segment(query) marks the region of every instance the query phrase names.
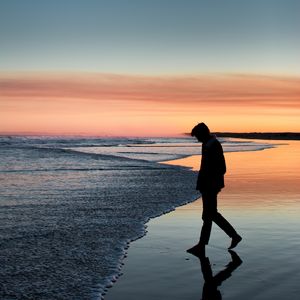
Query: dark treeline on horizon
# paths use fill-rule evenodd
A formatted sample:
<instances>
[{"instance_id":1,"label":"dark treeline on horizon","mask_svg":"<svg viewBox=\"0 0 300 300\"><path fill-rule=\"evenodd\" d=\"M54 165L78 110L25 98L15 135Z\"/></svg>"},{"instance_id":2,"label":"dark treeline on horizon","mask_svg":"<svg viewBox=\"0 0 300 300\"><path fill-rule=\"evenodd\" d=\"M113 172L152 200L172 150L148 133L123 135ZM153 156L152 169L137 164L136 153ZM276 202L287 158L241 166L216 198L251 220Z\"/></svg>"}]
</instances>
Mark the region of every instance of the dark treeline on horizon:
<instances>
[{"instance_id":1,"label":"dark treeline on horizon","mask_svg":"<svg viewBox=\"0 0 300 300\"><path fill-rule=\"evenodd\" d=\"M280 140L300 140L300 132L243 132L238 133L234 132L212 132L218 137L224 137L252 139L261 139ZM185 133L185 135L190 135L190 133Z\"/></svg>"},{"instance_id":2,"label":"dark treeline on horizon","mask_svg":"<svg viewBox=\"0 0 300 300\"><path fill-rule=\"evenodd\" d=\"M300 133L296 132L251 132L243 133L223 132L213 132L219 137L228 137L237 138L258 139L264 139L283 140L300 140Z\"/></svg>"}]
</instances>

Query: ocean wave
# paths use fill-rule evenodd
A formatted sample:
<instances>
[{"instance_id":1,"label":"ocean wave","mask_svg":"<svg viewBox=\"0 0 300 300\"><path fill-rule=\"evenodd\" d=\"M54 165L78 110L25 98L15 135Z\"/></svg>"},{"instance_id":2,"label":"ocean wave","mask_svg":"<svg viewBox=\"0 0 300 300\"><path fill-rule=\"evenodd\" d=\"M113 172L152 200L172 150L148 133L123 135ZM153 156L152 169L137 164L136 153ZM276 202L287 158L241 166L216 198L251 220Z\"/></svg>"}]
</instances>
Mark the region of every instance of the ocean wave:
<instances>
[{"instance_id":1,"label":"ocean wave","mask_svg":"<svg viewBox=\"0 0 300 300\"><path fill-rule=\"evenodd\" d=\"M3 145L27 146L34 145L36 146L45 145L56 148L67 147L83 147L81 146L90 147L98 146L107 147L114 147L119 145L123 146L131 143L138 144L143 144L148 143L150 144L155 143L146 139L136 138L115 138L83 137L75 137L45 136L5 136L1 135L0 138L0 146Z\"/></svg>"},{"instance_id":2,"label":"ocean wave","mask_svg":"<svg viewBox=\"0 0 300 300\"><path fill-rule=\"evenodd\" d=\"M182 157L201 153L200 143L192 147L185 147L192 139L183 138L180 145L179 139L113 139L80 139L46 138L14 138L0 139L0 183L0 229L0 278L3 288L0 293L0 299L75 299L85 299L100 298L111 283L119 275L121 263L129 242L145 235L145 224L149 219L160 215L199 197L198 193L195 189L196 173L187 168L159 164L154 162ZM223 140L224 151L251 151L275 146L271 144L239 143ZM161 143L165 146L152 147Z\"/></svg>"}]
</instances>

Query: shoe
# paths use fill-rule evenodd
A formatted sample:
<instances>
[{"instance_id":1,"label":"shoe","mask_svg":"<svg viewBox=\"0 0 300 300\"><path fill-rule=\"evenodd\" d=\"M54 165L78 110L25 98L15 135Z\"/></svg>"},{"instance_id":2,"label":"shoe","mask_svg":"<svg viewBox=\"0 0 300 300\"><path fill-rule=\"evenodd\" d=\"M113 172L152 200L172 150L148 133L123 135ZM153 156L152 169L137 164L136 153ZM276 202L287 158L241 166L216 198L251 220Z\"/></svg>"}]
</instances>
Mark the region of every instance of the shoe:
<instances>
[{"instance_id":1,"label":"shoe","mask_svg":"<svg viewBox=\"0 0 300 300\"><path fill-rule=\"evenodd\" d=\"M185 250L189 253L194 254L199 254L201 252L205 251L205 245L203 244L199 244L201 243L198 244L187 250Z\"/></svg>"},{"instance_id":2,"label":"shoe","mask_svg":"<svg viewBox=\"0 0 300 300\"><path fill-rule=\"evenodd\" d=\"M241 243L242 237L238 235L234 237L233 236L232 241L230 247L228 248L229 250L235 248L238 244L240 241Z\"/></svg>"}]
</instances>

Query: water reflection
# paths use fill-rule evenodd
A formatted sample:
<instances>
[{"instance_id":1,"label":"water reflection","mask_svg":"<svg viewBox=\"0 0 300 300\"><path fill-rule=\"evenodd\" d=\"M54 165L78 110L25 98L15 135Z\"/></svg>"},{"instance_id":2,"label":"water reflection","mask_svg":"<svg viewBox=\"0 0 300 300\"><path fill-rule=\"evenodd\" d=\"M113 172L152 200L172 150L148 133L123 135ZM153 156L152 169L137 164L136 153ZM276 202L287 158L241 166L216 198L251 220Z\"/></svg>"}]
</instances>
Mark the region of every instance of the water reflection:
<instances>
[{"instance_id":1,"label":"water reflection","mask_svg":"<svg viewBox=\"0 0 300 300\"><path fill-rule=\"evenodd\" d=\"M222 298L221 292L218 289L219 286L232 275L232 274L242 263L241 259L236 252L232 250L228 250L231 256L231 260L226 266L226 267L215 275L214 276L212 271L211 264L209 258L205 254L205 250L195 253L191 253L198 257L200 261L201 269L203 276L204 282L202 294L202 300L221 300Z\"/></svg>"}]
</instances>

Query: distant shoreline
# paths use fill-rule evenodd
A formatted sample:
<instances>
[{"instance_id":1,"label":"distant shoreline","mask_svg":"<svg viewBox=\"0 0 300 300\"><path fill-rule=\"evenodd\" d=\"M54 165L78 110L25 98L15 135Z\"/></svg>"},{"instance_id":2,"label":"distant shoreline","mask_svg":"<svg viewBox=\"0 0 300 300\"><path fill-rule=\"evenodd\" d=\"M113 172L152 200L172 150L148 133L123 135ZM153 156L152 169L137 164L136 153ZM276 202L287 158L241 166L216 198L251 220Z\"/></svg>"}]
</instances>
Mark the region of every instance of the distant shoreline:
<instances>
[{"instance_id":1,"label":"distant shoreline","mask_svg":"<svg viewBox=\"0 0 300 300\"><path fill-rule=\"evenodd\" d=\"M242 132L238 133L234 132L212 132L219 137L237 138L246 139L254 139L275 140L300 140L300 132ZM67 137L76 138L134 138L157 138L154 136L147 136L149 137L143 136L106 136L71 134L64 134L56 135L36 133L21 133L17 134L13 133L0 133L0 137L4 138L17 137L54 137L52 138L60 137L69 138ZM190 136L190 133L183 133L182 135L186 136ZM171 136L168 138L172 138ZM176 136L179 137L181 136Z\"/></svg>"},{"instance_id":2,"label":"distant shoreline","mask_svg":"<svg viewBox=\"0 0 300 300\"><path fill-rule=\"evenodd\" d=\"M213 134L215 134L219 137L243 138L246 139L258 139L277 140L300 140L300 133L288 132L256 132L242 133L222 132L216 132Z\"/></svg>"}]
</instances>

